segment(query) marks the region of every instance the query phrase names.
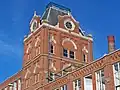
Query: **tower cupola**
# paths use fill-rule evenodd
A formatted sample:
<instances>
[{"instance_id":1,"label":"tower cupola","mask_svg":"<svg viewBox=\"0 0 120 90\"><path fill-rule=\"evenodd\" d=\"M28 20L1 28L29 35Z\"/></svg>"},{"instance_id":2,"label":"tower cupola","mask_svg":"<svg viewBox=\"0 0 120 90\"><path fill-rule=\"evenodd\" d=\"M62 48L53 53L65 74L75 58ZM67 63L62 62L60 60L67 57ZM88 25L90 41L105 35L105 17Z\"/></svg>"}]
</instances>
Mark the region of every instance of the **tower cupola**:
<instances>
[{"instance_id":1,"label":"tower cupola","mask_svg":"<svg viewBox=\"0 0 120 90\"><path fill-rule=\"evenodd\" d=\"M70 15L71 11L70 9L60 5L56 4L52 2L50 2L46 7L46 9L42 17L42 20L48 22L48 24L53 25L53 26L57 25L58 21L58 17L59 15L62 16L66 15Z\"/></svg>"}]
</instances>

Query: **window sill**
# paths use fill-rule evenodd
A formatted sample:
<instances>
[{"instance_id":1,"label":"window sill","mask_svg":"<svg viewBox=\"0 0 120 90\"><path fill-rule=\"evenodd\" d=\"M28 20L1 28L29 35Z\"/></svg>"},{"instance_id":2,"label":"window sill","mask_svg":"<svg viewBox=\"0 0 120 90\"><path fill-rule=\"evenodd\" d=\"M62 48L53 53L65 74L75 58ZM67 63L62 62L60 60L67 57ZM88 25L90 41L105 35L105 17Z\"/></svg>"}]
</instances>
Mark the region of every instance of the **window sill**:
<instances>
[{"instance_id":1,"label":"window sill","mask_svg":"<svg viewBox=\"0 0 120 90\"><path fill-rule=\"evenodd\" d=\"M62 56L62 58L71 59L71 60L75 60L75 58L73 58Z\"/></svg>"},{"instance_id":2,"label":"window sill","mask_svg":"<svg viewBox=\"0 0 120 90\"><path fill-rule=\"evenodd\" d=\"M55 55L55 53L50 53L49 51L49 55Z\"/></svg>"}]
</instances>

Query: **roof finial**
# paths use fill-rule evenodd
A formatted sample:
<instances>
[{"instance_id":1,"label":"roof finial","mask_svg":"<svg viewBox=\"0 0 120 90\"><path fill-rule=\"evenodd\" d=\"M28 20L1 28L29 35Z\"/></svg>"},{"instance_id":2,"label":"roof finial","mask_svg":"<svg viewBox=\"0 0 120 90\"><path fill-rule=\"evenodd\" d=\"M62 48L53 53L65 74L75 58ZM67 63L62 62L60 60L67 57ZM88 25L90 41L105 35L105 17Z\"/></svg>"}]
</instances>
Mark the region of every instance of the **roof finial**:
<instances>
[{"instance_id":1,"label":"roof finial","mask_svg":"<svg viewBox=\"0 0 120 90\"><path fill-rule=\"evenodd\" d=\"M34 16L36 16L36 11L34 11Z\"/></svg>"}]
</instances>

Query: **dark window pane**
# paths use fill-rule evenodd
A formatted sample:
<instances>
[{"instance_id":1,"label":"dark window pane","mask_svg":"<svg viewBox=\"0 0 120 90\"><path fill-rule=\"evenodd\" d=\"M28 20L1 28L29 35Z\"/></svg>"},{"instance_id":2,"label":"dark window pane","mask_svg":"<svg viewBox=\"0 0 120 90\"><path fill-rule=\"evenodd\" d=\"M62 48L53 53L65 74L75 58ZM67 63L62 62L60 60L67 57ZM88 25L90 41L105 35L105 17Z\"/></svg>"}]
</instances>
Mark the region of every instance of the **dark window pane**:
<instances>
[{"instance_id":1,"label":"dark window pane","mask_svg":"<svg viewBox=\"0 0 120 90\"><path fill-rule=\"evenodd\" d=\"M63 49L63 56L68 57L68 53L67 49Z\"/></svg>"},{"instance_id":2,"label":"dark window pane","mask_svg":"<svg viewBox=\"0 0 120 90\"><path fill-rule=\"evenodd\" d=\"M118 70L118 63L116 63L115 65L114 63L114 67L117 72Z\"/></svg>"},{"instance_id":3,"label":"dark window pane","mask_svg":"<svg viewBox=\"0 0 120 90\"><path fill-rule=\"evenodd\" d=\"M87 55L83 54L83 61L86 62L86 56Z\"/></svg>"},{"instance_id":4,"label":"dark window pane","mask_svg":"<svg viewBox=\"0 0 120 90\"><path fill-rule=\"evenodd\" d=\"M50 52L53 53L53 45L51 45L50 49L51 47Z\"/></svg>"},{"instance_id":5,"label":"dark window pane","mask_svg":"<svg viewBox=\"0 0 120 90\"><path fill-rule=\"evenodd\" d=\"M66 26L69 30L70 29L72 28L72 24L70 22L66 22Z\"/></svg>"},{"instance_id":6,"label":"dark window pane","mask_svg":"<svg viewBox=\"0 0 120 90\"><path fill-rule=\"evenodd\" d=\"M73 58L74 60L74 52L72 51L70 51L70 58Z\"/></svg>"}]
</instances>

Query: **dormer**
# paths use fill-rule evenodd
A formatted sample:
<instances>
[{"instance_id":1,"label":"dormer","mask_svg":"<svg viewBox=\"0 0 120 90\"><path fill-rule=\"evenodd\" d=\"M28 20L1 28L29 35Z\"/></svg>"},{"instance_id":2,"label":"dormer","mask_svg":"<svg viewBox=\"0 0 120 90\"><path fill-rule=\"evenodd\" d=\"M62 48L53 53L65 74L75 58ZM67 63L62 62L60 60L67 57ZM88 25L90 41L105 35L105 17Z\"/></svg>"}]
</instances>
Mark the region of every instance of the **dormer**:
<instances>
[{"instance_id":1,"label":"dormer","mask_svg":"<svg viewBox=\"0 0 120 90\"><path fill-rule=\"evenodd\" d=\"M66 30L70 32L74 32L79 34L80 31L79 26L79 22L78 22L74 19L72 15L66 15L62 16L59 16L58 18L58 22L59 28L65 29ZM81 33L82 35L84 34L82 33Z\"/></svg>"}]
</instances>

